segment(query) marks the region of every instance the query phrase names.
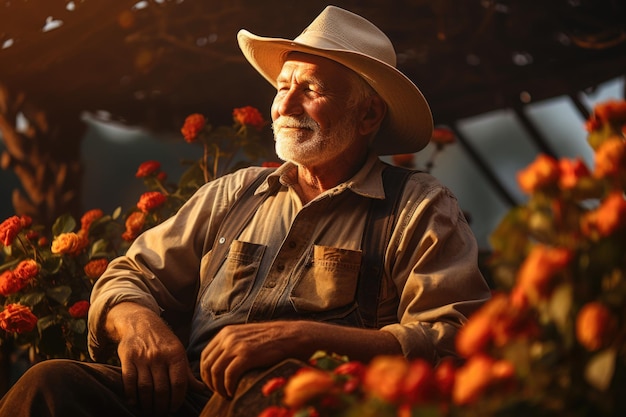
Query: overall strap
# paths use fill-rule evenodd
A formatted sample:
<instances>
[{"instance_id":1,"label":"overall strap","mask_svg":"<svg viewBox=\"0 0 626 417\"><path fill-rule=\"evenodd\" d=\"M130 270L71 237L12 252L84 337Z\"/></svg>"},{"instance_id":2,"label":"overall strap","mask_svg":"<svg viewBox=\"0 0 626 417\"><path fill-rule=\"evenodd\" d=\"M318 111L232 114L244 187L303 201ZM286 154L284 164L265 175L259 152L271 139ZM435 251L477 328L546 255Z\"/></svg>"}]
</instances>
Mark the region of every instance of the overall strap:
<instances>
[{"instance_id":1,"label":"overall strap","mask_svg":"<svg viewBox=\"0 0 626 417\"><path fill-rule=\"evenodd\" d=\"M256 190L261 184L276 168L266 168L246 187L240 197L236 199L227 212L221 223L212 248L212 259L206 272L206 277L214 277L225 260L232 241L238 236L260 206L272 193L272 188L261 194L255 194ZM280 184L277 180L276 184Z\"/></svg>"},{"instance_id":2,"label":"overall strap","mask_svg":"<svg viewBox=\"0 0 626 417\"><path fill-rule=\"evenodd\" d=\"M416 171L391 165L387 165L383 171L382 176L385 193L385 199L373 199L367 216L361 246L363 254L356 296L359 312L366 328L378 328L378 308L380 297L384 266L384 256L394 227L398 216L398 207L404 186L409 176Z\"/></svg>"}]
</instances>

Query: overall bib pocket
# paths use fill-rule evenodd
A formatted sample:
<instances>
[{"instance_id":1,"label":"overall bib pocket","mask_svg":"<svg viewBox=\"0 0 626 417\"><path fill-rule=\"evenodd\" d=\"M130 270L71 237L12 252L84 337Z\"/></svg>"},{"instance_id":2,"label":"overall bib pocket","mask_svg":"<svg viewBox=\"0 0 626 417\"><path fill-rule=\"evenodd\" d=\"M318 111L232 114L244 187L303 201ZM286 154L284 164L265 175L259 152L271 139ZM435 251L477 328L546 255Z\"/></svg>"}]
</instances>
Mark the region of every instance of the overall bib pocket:
<instances>
[{"instance_id":1,"label":"overall bib pocket","mask_svg":"<svg viewBox=\"0 0 626 417\"><path fill-rule=\"evenodd\" d=\"M252 289L265 249L264 245L234 240L231 244L226 260L217 273L208 284L201 297L201 305L204 310L210 312L216 317L234 310L244 301Z\"/></svg>"},{"instance_id":2,"label":"overall bib pocket","mask_svg":"<svg viewBox=\"0 0 626 417\"><path fill-rule=\"evenodd\" d=\"M355 303L355 297L362 255L360 251L315 245L308 263L291 292L290 299L296 311L300 313L310 313L328 311Z\"/></svg>"}]
</instances>

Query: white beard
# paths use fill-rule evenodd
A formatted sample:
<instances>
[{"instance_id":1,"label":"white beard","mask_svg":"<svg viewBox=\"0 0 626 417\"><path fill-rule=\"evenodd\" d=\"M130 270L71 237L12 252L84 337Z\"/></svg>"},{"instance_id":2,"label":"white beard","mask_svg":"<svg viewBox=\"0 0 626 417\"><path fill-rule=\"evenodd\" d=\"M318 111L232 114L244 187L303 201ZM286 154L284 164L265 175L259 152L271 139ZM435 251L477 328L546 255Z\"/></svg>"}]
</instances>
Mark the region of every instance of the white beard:
<instances>
[{"instance_id":1,"label":"white beard","mask_svg":"<svg viewBox=\"0 0 626 417\"><path fill-rule=\"evenodd\" d=\"M276 153L280 159L304 166L310 166L331 160L336 156L346 150L354 141L356 128L352 113L348 111L333 130L322 131L317 123L306 115L299 118L288 116L282 116L275 120L273 125ZM298 127L303 130L284 129L285 127Z\"/></svg>"}]
</instances>

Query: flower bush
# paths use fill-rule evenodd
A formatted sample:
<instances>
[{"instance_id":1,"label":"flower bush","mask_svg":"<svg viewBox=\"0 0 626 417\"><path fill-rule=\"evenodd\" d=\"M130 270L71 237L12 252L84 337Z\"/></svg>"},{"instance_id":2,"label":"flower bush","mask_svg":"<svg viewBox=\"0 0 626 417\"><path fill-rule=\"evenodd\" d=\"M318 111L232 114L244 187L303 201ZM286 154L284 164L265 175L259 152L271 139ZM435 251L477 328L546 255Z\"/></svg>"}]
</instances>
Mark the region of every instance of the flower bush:
<instances>
[{"instance_id":1,"label":"flower bush","mask_svg":"<svg viewBox=\"0 0 626 417\"><path fill-rule=\"evenodd\" d=\"M201 143L204 150L202 158L191 163L177 184L168 183L159 161L146 161L138 167L135 177L142 180L148 190L140 196L135 206L123 213L121 207L109 215L98 209L88 210L78 221L68 214L59 217L49 231L25 216L11 216L0 224L0 343L10 343L12 348L29 349L33 359L62 358L88 360L86 337L90 294L94 283L105 270L110 260L125 253L131 243L139 234L172 216L189 197L203 184L237 168L257 162L267 154L267 142L263 141L265 122L259 111L249 106L233 110L233 126L210 127L204 116L197 114L188 117L181 130L185 141Z\"/></svg>"},{"instance_id":2,"label":"flower bush","mask_svg":"<svg viewBox=\"0 0 626 417\"><path fill-rule=\"evenodd\" d=\"M463 360L458 363L444 360L434 368L420 360L410 362L399 357L381 356L367 364L351 362L346 358L318 353L311 359L312 369L305 369L290 378L269 381L263 391L274 404L261 412L260 417L384 416L611 416L626 415L626 213L626 101L610 101L596 106L586 125L589 143L595 153L594 168L587 167L581 159L558 159L541 154L517 176L520 188L528 194L527 202L511 209L491 235L493 255L488 263L495 281L493 297L471 316L456 338L456 347Z\"/></svg>"}]
</instances>

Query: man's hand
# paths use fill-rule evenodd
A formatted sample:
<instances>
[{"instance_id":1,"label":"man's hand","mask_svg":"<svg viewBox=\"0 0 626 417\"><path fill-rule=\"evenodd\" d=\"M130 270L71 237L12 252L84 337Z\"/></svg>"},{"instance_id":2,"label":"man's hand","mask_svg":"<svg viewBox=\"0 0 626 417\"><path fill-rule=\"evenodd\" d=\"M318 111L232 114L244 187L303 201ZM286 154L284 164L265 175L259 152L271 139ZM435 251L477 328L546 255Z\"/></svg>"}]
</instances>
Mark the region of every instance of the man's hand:
<instances>
[{"instance_id":1,"label":"man's hand","mask_svg":"<svg viewBox=\"0 0 626 417\"><path fill-rule=\"evenodd\" d=\"M107 316L106 328L112 339L118 342L118 354L121 362L123 383L126 395L130 403L137 405L145 415L161 416L177 409L183 402L188 388L196 390L205 389L201 382L195 379L188 364L185 349L180 341L158 315L145 307L132 303L122 303L113 307Z\"/></svg>"},{"instance_id":2,"label":"man's hand","mask_svg":"<svg viewBox=\"0 0 626 417\"><path fill-rule=\"evenodd\" d=\"M308 351L299 354L299 347L301 342L296 335L298 334L296 322L273 322L231 325L224 328L212 339L202 352L200 366L202 379L208 388L226 398L230 398L234 395L238 382L244 373L254 368L272 366L289 357L310 356Z\"/></svg>"},{"instance_id":3,"label":"man's hand","mask_svg":"<svg viewBox=\"0 0 626 417\"><path fill-rule=\"evenodd\" d=\"M222 396L229 398L233 396L240 379L246 372L256 368L266 368L277 364L287 358L306 360L314 353L319 350L344 354L355 360L367 361L377 355L384 354L397 355L402 353L401 347L396 338L390 333L374 329L365 329L342 326L327 323L308 321L275 321L271 322L232 325L224 327L208 344L202 352L200 366L201 377L207 387Z\"/></svg>"}]
</instances>

